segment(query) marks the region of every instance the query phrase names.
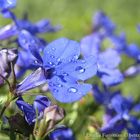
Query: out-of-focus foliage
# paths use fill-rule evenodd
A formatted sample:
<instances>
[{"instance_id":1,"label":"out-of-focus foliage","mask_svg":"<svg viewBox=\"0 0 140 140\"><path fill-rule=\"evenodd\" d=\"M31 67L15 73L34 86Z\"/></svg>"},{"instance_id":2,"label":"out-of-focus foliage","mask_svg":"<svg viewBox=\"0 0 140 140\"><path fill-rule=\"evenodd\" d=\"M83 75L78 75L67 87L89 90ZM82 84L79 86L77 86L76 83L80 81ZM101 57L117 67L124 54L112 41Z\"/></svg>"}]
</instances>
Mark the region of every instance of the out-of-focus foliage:
<instances>
[{"instance_id":1,"label":"out-of-focus foliage","mask_svg":"<svg viewBox=\"0 0 140 140\"><path fill-rule=\"evenodd\" d=\"M29 18L33 21L37 21L41 18L45 18L45 17L50 19L54 25L59 24L62 26L62 30L54 34L40 35L51 41L59 37L67 37L79 41L84 36L91 33L92 16L97 10L101 10L105 12L117 25L117 32L123 31L126 32L126 37L127 35L128 42L134 42L140 45L140 35L137 31L136 27L139 22L140 24L140 8L139 10L140 1L136 0L58 0L41 0L37 1L33 0L18 0L18 4L17 8L13 10L16 13L17 17L21 17L24 12L28 13ZM94 103L93 96L89 94L89 95L85 96L82 100L75 103L65 104L59 103L61 107L63 107L66 111L66 117L63 122L73 129L76 136L77 140L101 140L100 135L96 132L95 128L99 128L102 123L103 108L98 106ZM133 95L138 102L140 98L140 75L131 79L127 79L124 83L115 88L121 87L122 93L128 95ZM9 19L4 20L2 16L0 16L0 26L7 24L5 23L10 23ZM123 64L121 64L121 69L125 69L128 65L127 58L123 58ZM5 140L9 140L4 136L0 134L0 139ZM11 110L5 113L9 114L12 112L13 106L10 106ZM3 89L0 94L3 94ZM1 96L0 98L5 98ZM27 99L28 101L28 96Z\"/></svg>"}]
</instances>

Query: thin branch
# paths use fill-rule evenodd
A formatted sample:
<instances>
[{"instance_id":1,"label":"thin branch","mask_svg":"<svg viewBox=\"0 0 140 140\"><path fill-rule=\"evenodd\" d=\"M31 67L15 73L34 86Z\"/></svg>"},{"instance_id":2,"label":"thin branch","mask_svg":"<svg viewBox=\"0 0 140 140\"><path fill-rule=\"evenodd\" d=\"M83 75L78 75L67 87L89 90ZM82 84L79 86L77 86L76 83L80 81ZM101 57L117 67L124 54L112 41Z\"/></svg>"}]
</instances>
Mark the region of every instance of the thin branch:
<instances>
[{"instance_id":1,"label":"thin branch","mask_svg":"<svg viewBox=\"0 0 140 140\"><path fill-rule=\"evenodd\" d=\"M0 74L0 77L8 84L9 88L10 90L11 88L10 82L4 77L4 76Z\"/></svg>"}]
</instances>

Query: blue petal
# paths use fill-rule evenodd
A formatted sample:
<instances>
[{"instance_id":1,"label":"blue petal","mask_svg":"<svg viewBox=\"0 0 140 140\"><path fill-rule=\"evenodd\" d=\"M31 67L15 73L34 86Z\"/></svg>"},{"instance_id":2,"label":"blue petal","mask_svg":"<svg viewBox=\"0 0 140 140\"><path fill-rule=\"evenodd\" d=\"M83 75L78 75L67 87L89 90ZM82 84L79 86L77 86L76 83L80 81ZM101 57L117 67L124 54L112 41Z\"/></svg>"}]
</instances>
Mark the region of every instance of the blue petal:
<instances>
[{"instance_id":1,"label":"blue petal","mask_svg":"<svg viewBox=\"0 0 140 140\"><path fill-rule=\"evenodd\" d=\"M135 76L139 74L140 74L140 65L135 65L137 66L132 66L127 69L124 73L125 78L126 77L130 77Z\"/></svg>"},{"instance_id":2,"label":"blue petal","mask_svg":"<svg viewBox=\"0 0 140 140\"><path fill-rule=\"evenodd\" d=\"M118 52L112 49L108 49L105 51L100 53L99 56L98 64L100 69L105 68L107 68L112 69L117 67L121 61L121 59L118 53L116 53Z\"/></svg>"},{"instance_id":3,"label":"blue petal","mask_svg":"<svg viewBox=\"0 0 140 140\"><path fill-rule=\"evenodd\" d=\"M1 0L0 3L0 8L4 9L13 8L16 6L16 0Z\"/></svg>"},{"instance_id":4,"label":"blue petal","mask_svg":"<svg viewBox=\"0 0 140 140\"><path fill-rule=\"evenodd\" d=\"M30 51L26 51L20 50L18 55L18 59L16 63L17 65L26 69L29 68L35 68L35 64L36 58L34 57L33 56Z\"/></svg>"},{"instance_id":5,"label":"blue petal","mask_svg":"<svg viewBox=\"0 0 140 140\"><path fill-rule=\"evenodd\" d=\"M22 68L16 65L15 66L15 74L17 79L21 78L21 77L25 74L26 70L25 68Z\"/></svg>"},{"instance_id":6,"label":"blue petal","mask_svg":"<svg viewBox=\"0 0 140 140\"><path fill-rule=\"evenodd\" d=\"M19 28L22 29L29 31L31 34L36 34L37 33L37 29L34 24L29 21L30 20L24 19L17 19L16 21Z\"/></svg>"},{"instance_id":7,"label":"blue petal","mask_svg":"<svg viewBox=\"0 0 140 140\"><path fill-rule=\"evenodd\" d=\"M137 26L137 30L140 34L140 24L138 24Z\"/></svg>"},{"instance_id":8,"label":"blue petal","mask_svg":"<svg viewBox=\"0 0 140 140\"><path fill-rule=\"evenodd\" d=\"M104 134L110 134L115 133L113 134L117 133L120 133L126 126L125 121L122 121L121 120L122 120L122 117L119 115L117 115L114 117L106 124L100 129L100 132ZM121 121L120 124L119 122L118 124L119 121Z\"/></svg>"},{"instance_id":9,"label":"blue petal","mask_svg":"<svg viewBox=\"0 0 140 140\"><path fill-rule=\"evenodd\" d=\"M135 44L131 44L127 47L126 54L135 59L140 61L140 50L139 46L138 46Z\"/></svg>"},{"instance_id":10,"label":"blue petal","mask_svg":"<svg viewBox=\"0 0 140 140\"><path fill-rule=\"evenodd\" d=\"M60 126L62 127L57 128L53 131L51 132L49 136L50 140L75 140L72 130L70 128L64 127Z\"/></svg>"},{"instance_id":11,"label":"blue petal","mask_svg":"<svg viewBox=\"0 0 140 140\"><path fill-rule=\"evenodd\" d=\"M0 29L0 40L3 40L11 37L17 34L17 30L16 26L14 26L10 24L5 26L1 28Z\"/></svg>"},{"instance_id":12,"label":"blue petal","mask_svg":"<svg viewBox=\"0 0 140 140\"><path fill-rule=\"evenodd\" d=\"M41 95L40 95L36 96L36 97L34 101L33 106L36 111L36 108L39 114L41 112L44 111L45 108L51 105L51 101L45 96Z\"/></svg>"},{"instance_id":13,"label":"blue petal","mask_svg":"<svg viewBox=\"0 0 140 140\"><path fill-rule=\"evenodd\" d=\"M27 91L28 90L29 90L41 85L42 83L43 85L46 81L46 79L44 75L44 70L41 68L39 68L31 74L20 83L17 85L16 93L19 95Z\"/></svg>"},{"instance_id":14,"label":"blue petal","mask_svg":"<svg viewBox=\"0 0 140 140\"><path fill-rule=\"evenodd\" d=\"M122 82L123 82L124 78L122 74L119 70L115 69L115 70L104 69L104 71L102 68L102 72L99 72L99 78L100 76L102 81L105 85L109 86L113 86L118 84Z\"/></svg>"},{"instance_id":15,"label":"blue petal","mask_svg":"<svg viewBox=\"0 0 140 140\"><path fill-rule=\"evenodd\" d=\"M93 18L93 28L95 31L101 29L99 28L103 28L105 33L108 34L112 34L115 28L115 24L108 18L110 17L107 17L102 11L98 11L100 12L97 12ZM103 31L102 29L101 31Z\"/></svg>"},{"instance_id":16,"label":"blue petal","mask_svg":"<svg viewBox=\"0 0 140 140\"><path fill-rule=\"evenodd\" d=\"M140 112L140 103L138 104L137 104L133 107L133 111L138 112Z\"/></svg>"},{"instance_id":17,"label":"blue petal","mask_svg":"<svg viewBox=\"0 0 140 140\"><path fill-rule=\"evenodd\" d=\"M126 50L127 46L126 36L125 33L122 32L119 36L113 36L113 35L108 38L112 41L113 45L118 52L121 53Z\"/></svg>"},{"instance_id":18,"label":"blue petal","mask_svg":"<svg viewBox=\"0 0 140 140\"><path fill-rule=\"evenodd\" d=\"M62 38L58 39L47 45L45 49L44 48L43 61L44 66L51 67L56 67L54 66L59 65L63 63L63 64L66 63L70 63L68 62L73 61L77 59L78 59L78 58L80 54L80 46L78 42L71 40L70 40L66 38Z\"/></svg>"},{"instance_id":19,"label":"blue petal","mask_svg":"<svg viewBox=\"0 0 140 140\"><path fill-rule=\"evenodd\" d=\"M96 56L99 52L99 50L101 46L101 41L102 41L100 36L97 34L92 34L90 35L89 35L85 37L81 40L81 51L84 57L88 57L88 56L92 55Z\"/></svg>"},{"instance_id":20,"label":"blue petal","mask_svg":"<svg viewBox=\"0 0 140 140\"><path fill-rule=\"evenodd\" d=\"M35 24L36 27L38 31L38 33L42 33L51 32L55 32L59 30L60 30L60 26L52 27L54 26L52 26L50 21L46 19L44 19L40 21Z\"/></svg>"},{"instance_id":21,"label":"blue petal","mask_svg":"<svg viewBox=\"0 0 140 140\"><path fill-rule=\"evenodd\" d=\"M42 59L39 53L39 46L40 48L42 44L41 43L38 39L31 35L28 31L24 30L22 30L19 34L18 40L22 48L27 49L25 50L30 50L34 57L37 58L41 63L42 61Z\"/></svg>"},{"instance_id":22,"label":"blue petal","mask_svg":"<svg viewBox=\"0 0 140 140\"><path fill-rule=\"evenodd\" d=\"M92 87L90 84L82 84L82 83L80 84L72 82L70 84L69 80L68 82L62 79L61 78L61 77L54 76L53 78L48 81L49 87L50 91L51 89L52 94L56 100L57 100L64 103L73 102L79 100L89 92Z\"/></svg>"},{"instance_id":23,"label":"blue petal","mask_svg":"<svg viewBox=\"0 0 140 140\"><path fill-rule=\"evenodd\" d=\"M132 107L132 98L129 99L125 98L122 96L118 94L119 95L114 96L111 101L111 104L114 110L119 114L123 114L129 111Z\"/></svg>"},{"instance_id":24,"label":"blue petal","mask_svg":"<svg viewBox=\"0 0 140 140\"><path fill-rule=\"evenodd\" d=\"M82 60L78 60L74 62L72 62L62 66L56 68L57 75L66 74L67 74L73 77L78 80L85 80L92 77L93 76L97 73L97 70L96 57L91 57L93 56L89 57L86 59Z\"/></svg>"},{"instance_id":25,"label":"blue petal","mask_svg":"<svg viewBox=\"0 0 140 140\"><path fill-rule=\"evenodd\" d=\"M100 104L104 104L105 101L108 96L108 94L104 93L102 93L102 92L97 85L93 85L93 94L95 101L99 103ZM102 97L102 98L101 99L101 97Z\"/></svg>"},{"instance_id":26,"label":"blue petal","mask_svg":"<svg viewBox=\"0 0 140 140\"><path fill-rule=\"evenodd\" d=\"M140 127L140 123L139 119L133 116L130 116L130 121L131 125L129 125L127 129L130 134L139 134ZM139 140L137 136L136 140ZM135 138L135 137L134 136L134 138Z\"/></svg>"},{"instance_id":27,"label":"blue petal","mask_svg":"<svg viewBox=\"0 0 140 140\"><path fill-rule=\"evenodd\" d=\"M33 106L27 103L20 97L19 99L18 97L18 101L17 99L16 103L20 110L24 113L26 121L30 124L32 124L34 119L35 119L36 114L34 109Z\"/></svg>"}]
</instances>

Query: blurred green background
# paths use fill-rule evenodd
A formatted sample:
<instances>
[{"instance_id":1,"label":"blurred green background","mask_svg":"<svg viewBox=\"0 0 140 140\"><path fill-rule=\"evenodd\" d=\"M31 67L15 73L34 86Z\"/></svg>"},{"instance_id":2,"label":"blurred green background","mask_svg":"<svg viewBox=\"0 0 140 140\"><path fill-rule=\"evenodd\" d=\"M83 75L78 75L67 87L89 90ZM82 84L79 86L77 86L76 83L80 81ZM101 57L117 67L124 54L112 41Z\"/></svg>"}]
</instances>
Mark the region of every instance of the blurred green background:
<instances>
[{"instance_id":1,"label":"blurred green background","mask_svg":"<svg viewBox=\"0 0 140 140\"><path fill-rule=\"evenodd\" d=\"M17 8L14 10L17 16L17 17L21 18L23 13L26 12L29 14L29 19L33 22L37 21L44 18L48 18L52 21L53 25L58 25L56 24L62 25L63 29L57 33L51 33L44 36L46 39L50 41L59 37L67 37L76 40L80 41L82 37L90 33L91 33L91 29L92 17L96 11L101 10L105 12L117 25L117 32L123 31L127 33L128 42L134 42L140 45L140 35L137 31L136 27L138 23L140 23L140 0L35 0L18 0ZM66 109L68 113L67 115L66 122L75 130L76 134L78 140L90 140L101 139L99 138L93 138L94 130L87 124L90 124L90 121L94 122L93 116L94 108L97 108L95 104L89 102L90 95L85 97L85 102L87 99L89 103L78 103L68 105L64 105ZM136 98L140 97L140 76L135 77L135 78L128 80L120 86L124 94L134 95ZM10 20L4 19L0 15L0 26L10 23ZM101 113L96 113L97 120L101 121ZM85 134L86 130L93 133L87 133L90 135L85 138ZM72 121L76 123L71 126ZM92 119L89 119L89 116L92 116ZM92 107L92 111L88 109ZM4 140L1 136L0 140ZM124 66L126 62L128 61L124 61ZM88 119L87 116L89 121L84 121ZM82 129L83 127L84 125L84 129Z\"/></svg>"}]
</instances>

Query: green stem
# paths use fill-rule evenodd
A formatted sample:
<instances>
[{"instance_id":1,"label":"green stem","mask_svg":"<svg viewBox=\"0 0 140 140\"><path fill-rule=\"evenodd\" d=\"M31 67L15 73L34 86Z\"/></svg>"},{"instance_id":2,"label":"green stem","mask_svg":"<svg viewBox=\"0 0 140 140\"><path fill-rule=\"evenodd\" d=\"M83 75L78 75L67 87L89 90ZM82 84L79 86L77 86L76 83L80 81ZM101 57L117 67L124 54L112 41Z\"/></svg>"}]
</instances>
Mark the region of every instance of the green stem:
<instances>
[{"instance_id":1,"label":"green stem","mask_svg":"<svg viewBox=\"0 0 140 140\"><path fill-rule=\"evenodd\" d=\"M0 113L0 119L1 119L7 107L10 105L11 101L12 101L18 97L16 96L13 97L8 100L7 100Z\"/></svg>"}]
</instances>

